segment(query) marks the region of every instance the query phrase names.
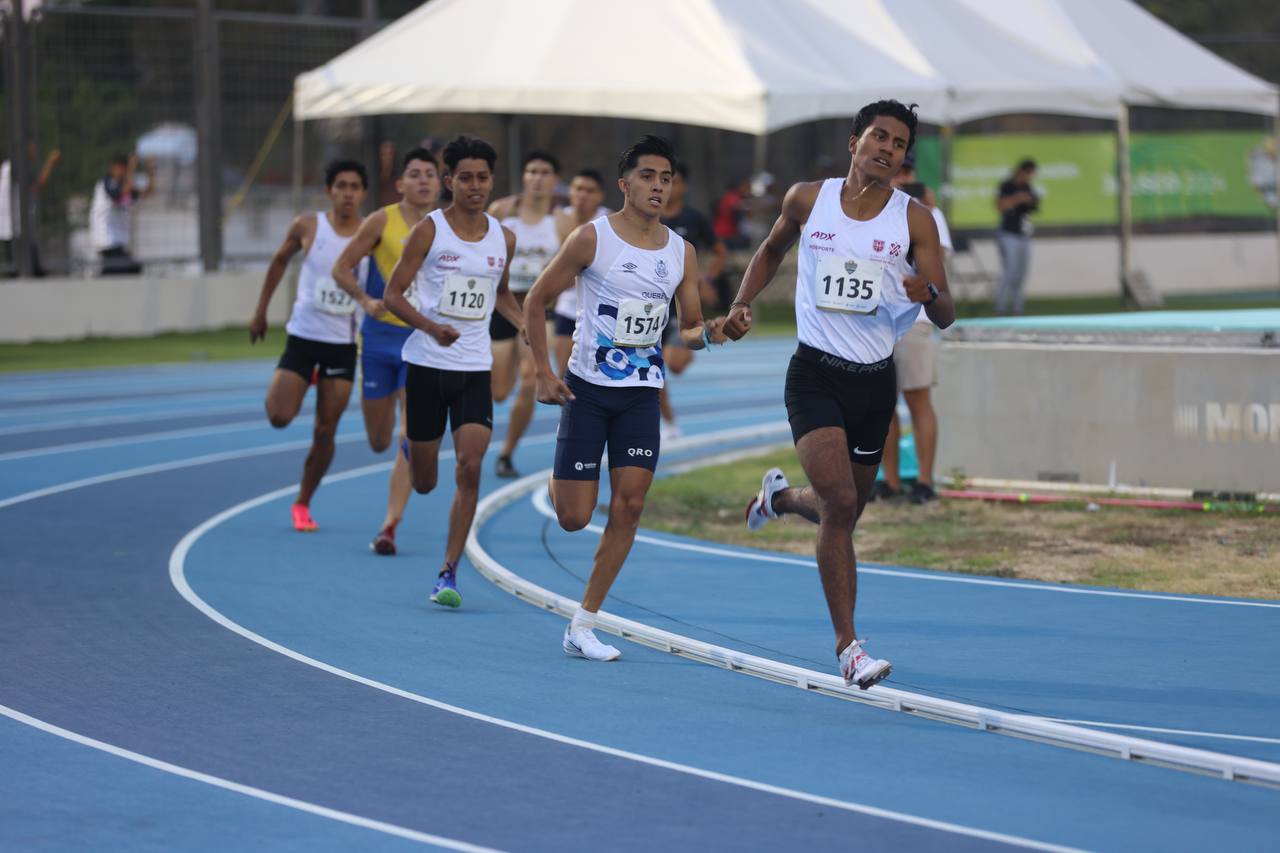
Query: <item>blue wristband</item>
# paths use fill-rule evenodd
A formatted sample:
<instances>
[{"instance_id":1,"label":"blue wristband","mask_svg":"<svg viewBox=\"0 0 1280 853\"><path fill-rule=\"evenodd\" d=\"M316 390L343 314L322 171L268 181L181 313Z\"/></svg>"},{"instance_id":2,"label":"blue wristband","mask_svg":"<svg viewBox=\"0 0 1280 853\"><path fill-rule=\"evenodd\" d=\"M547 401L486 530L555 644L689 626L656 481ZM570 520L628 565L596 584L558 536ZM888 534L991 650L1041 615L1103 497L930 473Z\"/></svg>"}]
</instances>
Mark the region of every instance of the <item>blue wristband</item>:
<instances>
[{"instance_id":1,"label":"blue wristband","mask_svg":"<svg viewBox=\"0 0 1280 853\"><path fill-rule=\"evenodd\" d=\"M702 339L704 344L704 349L710 349L711 343L709 332L704 324L702 335Z\"/></svg>"}]
</instances>

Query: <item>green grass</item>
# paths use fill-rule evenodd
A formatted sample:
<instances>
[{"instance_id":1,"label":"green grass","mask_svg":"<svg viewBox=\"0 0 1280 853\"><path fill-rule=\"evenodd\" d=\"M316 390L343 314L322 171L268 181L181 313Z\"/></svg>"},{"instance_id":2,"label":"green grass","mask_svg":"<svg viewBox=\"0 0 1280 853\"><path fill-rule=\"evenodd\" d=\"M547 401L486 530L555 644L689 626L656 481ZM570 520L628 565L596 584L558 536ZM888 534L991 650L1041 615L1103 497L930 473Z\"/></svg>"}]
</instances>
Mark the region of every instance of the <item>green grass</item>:
<instances>
[{"instance_id":1,"label":"green grass","mask_svg":"<svg viewBox=\"0 0 1280 853\"><path fill-rule=\"evenodd\" d=\"M89 338L73 341L20 344L0 344L0 372L77 369L177 362L221 361L243 359L269 359L278 357L285 340L284 328L269 330L265 342L250 346L247 327L231 327L221 330L205 332L164 334L146 338Z\"/></svg>"}]
</instances>

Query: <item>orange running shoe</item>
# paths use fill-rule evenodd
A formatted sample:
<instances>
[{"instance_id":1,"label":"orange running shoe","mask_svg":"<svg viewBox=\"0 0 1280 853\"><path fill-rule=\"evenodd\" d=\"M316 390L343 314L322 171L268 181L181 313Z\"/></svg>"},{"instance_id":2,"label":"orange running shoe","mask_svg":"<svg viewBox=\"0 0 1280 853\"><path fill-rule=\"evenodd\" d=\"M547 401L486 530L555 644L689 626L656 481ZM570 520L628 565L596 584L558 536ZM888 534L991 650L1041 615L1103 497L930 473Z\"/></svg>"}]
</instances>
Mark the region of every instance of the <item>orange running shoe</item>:
<instances>
[{"instance_id":1,"label":"orange running shoe","mask_svg":"<svg viewBox=\"0 0 1280 853\"><path fill-rule=\"evenodd\" d=\"M312 517L309 511L309 506L302 504L296 503L292 505L292 517L295 530L302 532L313 532L318 530L318 525Z\"/></svg>"},{"instance_id":2,"label":"orange running shoe","mask_svg":"<svg viewBox=\"0 0 1280 853\"><path fill-rule=\"evenodd\" d=\"M389 556L396 554L395 534L396 524L391 524L380 531L370 545L371 549L378 555Z\"/></svg>"}]
</instances>

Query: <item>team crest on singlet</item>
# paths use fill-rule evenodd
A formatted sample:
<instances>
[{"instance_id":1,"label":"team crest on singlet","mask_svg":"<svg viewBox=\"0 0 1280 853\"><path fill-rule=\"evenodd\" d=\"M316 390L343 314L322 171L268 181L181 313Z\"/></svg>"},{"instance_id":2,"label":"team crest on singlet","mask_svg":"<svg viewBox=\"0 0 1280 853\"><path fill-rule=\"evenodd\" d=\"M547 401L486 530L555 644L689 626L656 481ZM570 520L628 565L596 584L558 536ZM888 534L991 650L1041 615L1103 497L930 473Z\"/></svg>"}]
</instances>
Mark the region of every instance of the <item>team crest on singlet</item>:
<instances>
[{"instance_id":1,"label":"team crest on singlet","mask_svg":"<svg viewBox=\"0 0 1280 853\"><path fill-rule=\"evenodd\" d=\"M664 260L659 259L655 267L655 275L659 278L666 278L668 274L667 267Z\"/></svg>"}]
</instances>

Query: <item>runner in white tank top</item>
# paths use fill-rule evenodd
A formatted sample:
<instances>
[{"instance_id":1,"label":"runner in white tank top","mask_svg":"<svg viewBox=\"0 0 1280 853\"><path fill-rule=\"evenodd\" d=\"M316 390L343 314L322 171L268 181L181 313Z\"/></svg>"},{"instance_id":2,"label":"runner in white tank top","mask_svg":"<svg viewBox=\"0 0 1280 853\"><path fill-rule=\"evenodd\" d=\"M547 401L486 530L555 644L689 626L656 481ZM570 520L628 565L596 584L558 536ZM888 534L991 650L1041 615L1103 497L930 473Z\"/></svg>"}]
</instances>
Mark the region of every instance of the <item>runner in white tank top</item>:
<instances>
[{"instance_id":1,"label":"runner in white tank top","mask_svg":"<svg viewBox=\"0 0 1280 853\"><path fill-rule=\"evenodd\" d=\"M470 528L478 495L482 460L491 438L493 405L490 384L490 320L495 309L519 330L523 320L507 279L515 247L515 236L484 210L492 189L496 154L489 142L461 135L444 147L445 185L454 195L448 209L434 211L412 229L386 287L383 300L388 310L414 329L402 351L407 364L406 395L410 465L413 486L420 494L432 491L437 483L438 454L446 426L451 430L455 455L455 490L444 549L444 563L429 600L451 608L461 605L455 570ZM404 297L411 282L417 301L416 306Z\"/></svg>"},{"instance_id":2,"label":"runner in white tank top","mask_svg":"<svg viewBox=\"0 0 1280 853\"><path fill-rule=\"evenodd\" d=\"M559 522L565 530L578 531L588 524L599 496L599 470L603 452L608 446L612 495L608 520L579 609L566 630L561 645L566 654L593 660L614 660L621 652L598 641L593 632L594 619L630 550L660 451L658 392L665 378L660 343L672 294L680 300L681 337L693 349L724 340L720 320L703 322L698 294L698 265L694 248L659 221L674 174L674 155L667 141L647 135L621 155L618 184L625 201L622 212L578 226L526 298L525 319L541 402L563 405L550 492ZM563 380L550 369L543 315L547 307L577 280L579 309L572 356Z\"/></svg>"},{"instance_id":3,"label":"runner in white tank top","mask_svg":"<svg viewBox=\"0 0 1280 853\"><path fill-rule=\"evenodd\" d=\"M354 234L338 235L324 210L315 215L315 237L303 260L299 275L295 300L286 328L288 334L314 341L339 344L355 344L357 320L355 300L334 282L331 272L334 263ZM358 280L363 281L367 274L368 259L363 259L356 273Z\"/></svg>"},{"instance_id":4,"label":"runner in white tank top","mask_svg":"<svg viewBox=\"0 0 1280 853\"><path fill-rule=\"evenodd\" d=\"M785 397L797 453L811 485L792 489L779 468L765 472L760 492L747 507L747 526L754 531L782 513L795 513L818 524L817 560L836 638L836 653L845 683L866 689L889 675L890 663L867 655L855 633L856 565L852 544L853 528L871 492L897 393L892 357L893 344L909 329L922 304L933 322L944 329L954 321L955 309L947 287L936 225L928 210L889 186L914 140L917 121L913 109L891 99L866 105L855 119L849 145L852 158L846 178L794 185L785 196L782 213L749 265L725 325L726 334L737 340L751 328L750 302L771 282L785 253L798 238L801 242L795 299L799 345L788 370ZM912 251L920 274L908 274L903 266Z\"/></svg>"},{"instance_id":5,"label":"runner in white tank top","mask_svg":"<svg viewBox=\"0 0 1280 853\"><path fill-rule=\"evenodd\" d=\"M334 455L334 435L350 397L357 358L355 302L332 280L331 268L360 226L360 209L367 192L367 177L362 163L337 160L326 167L326 191L331 201L331 209L297 217L268 267L250 327L251 343L266 335L268 305L294 254L304 253L295 302L287 326L287 345L270 382L266 399L267 418L277 429L287 426L300 411L306 392L314 380L317 390L315 426L312 445L305 462L299 492L291 510L295 530L309 532L319 528L309 512L310 501ZM362 280L366 271L364 265L356 273Z\"/></svg>"},{"instance_id":6,"label":"runner in white tank top","mask_svg":"<svg viewBox=\"0 0 1280 853\"><path fill-rule=\"evenodd\" d=\"M554 191L558 181L559 163L553 154L540 150L532 150L525 154L522 165L522 191L519 196L494 202L489 209L516 236L516 247L510 271L511 289L519 304L560 246L553 209ZM516 328L499 315L493 318L490 329L494 359L491 383L494 401L502 402L519 386L509 414L503 445L495 460L495 473L501 478L514 478L520 476L512 457L532 418L535 406L534 372L527 345L516 333Z\"/></svg>"}]
</instances>

